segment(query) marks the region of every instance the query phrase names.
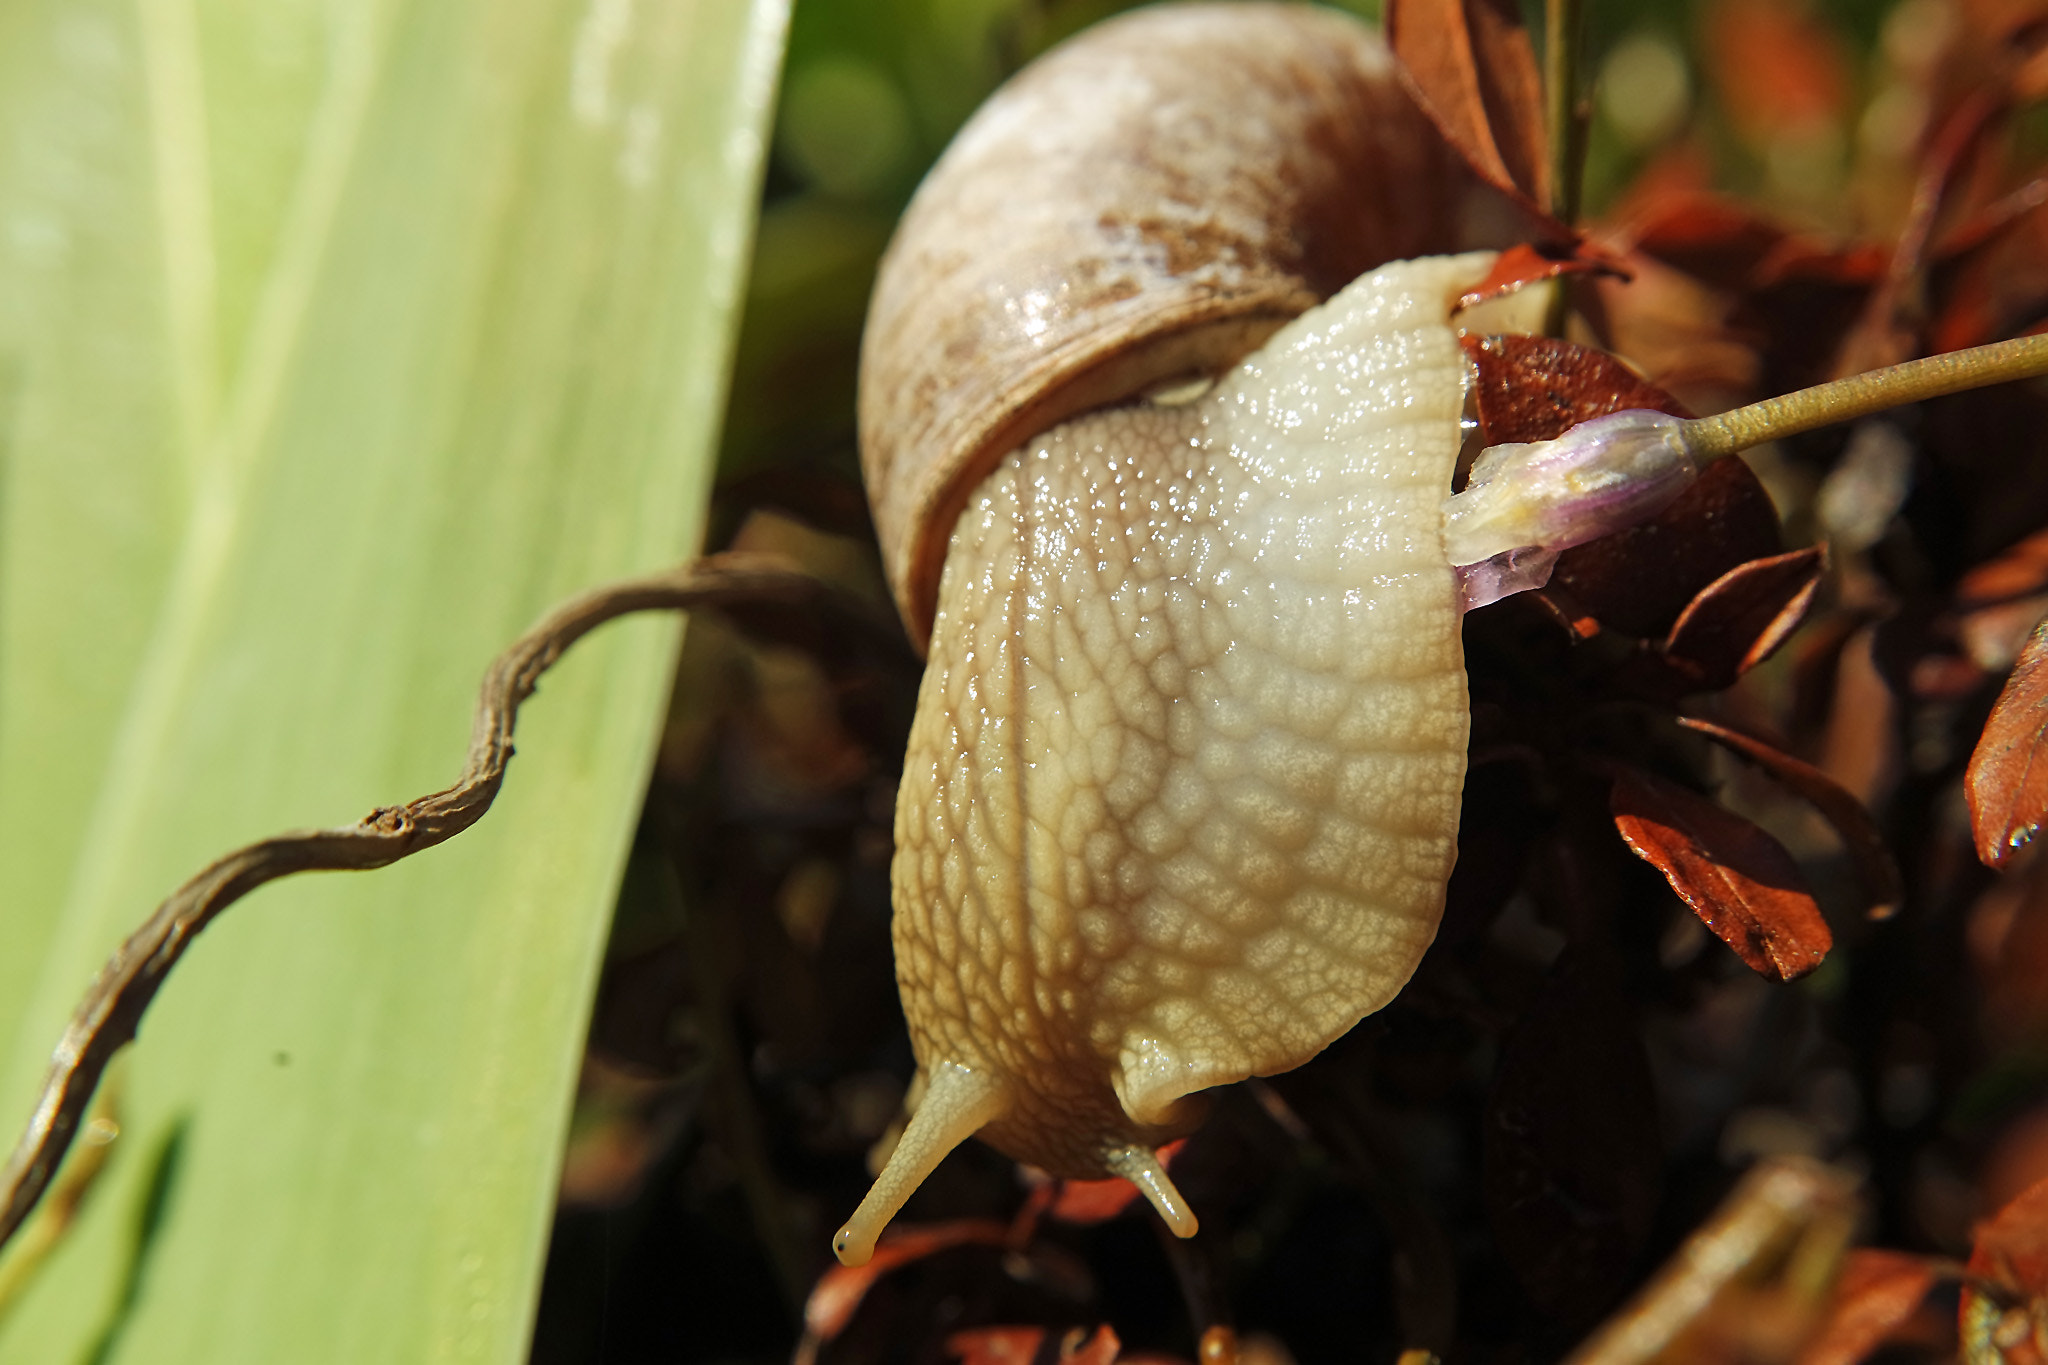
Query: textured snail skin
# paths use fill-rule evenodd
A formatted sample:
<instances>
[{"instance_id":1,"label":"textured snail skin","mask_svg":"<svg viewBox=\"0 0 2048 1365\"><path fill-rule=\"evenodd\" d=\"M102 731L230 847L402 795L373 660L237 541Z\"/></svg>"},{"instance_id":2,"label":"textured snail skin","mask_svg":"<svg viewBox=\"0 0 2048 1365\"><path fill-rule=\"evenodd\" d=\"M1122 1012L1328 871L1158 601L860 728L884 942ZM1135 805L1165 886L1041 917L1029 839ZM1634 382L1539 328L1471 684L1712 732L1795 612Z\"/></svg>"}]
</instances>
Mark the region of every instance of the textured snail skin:
<instances>
[{"instance_id":1,"label":"textured snail skin","mask_svg":"<svg viewBox=\"0 0 2048 1365\"><path fill-rule=\"evenodd\" d=\"M1482 254L1387 264L1288 325L1194 404L1113 408L1061 426L1013 452L975 492L952 537L897 813L895 948L900 989L927 1093L882 1177L835 1244L844 1260L865 1260L881 1227L948 1149L975 1131L1007 1154L1068 1177L1131 1176L1184 1236L1194 1224L1148 1150L1199 1119L1199 1090L1300 1065L1395 994L1434 937L1454 856L1469 723L1455 576L1443 550L1440 508L1459 452L1467 370L1447 315L1492 261Z\"/></svg>"}]
</instances>

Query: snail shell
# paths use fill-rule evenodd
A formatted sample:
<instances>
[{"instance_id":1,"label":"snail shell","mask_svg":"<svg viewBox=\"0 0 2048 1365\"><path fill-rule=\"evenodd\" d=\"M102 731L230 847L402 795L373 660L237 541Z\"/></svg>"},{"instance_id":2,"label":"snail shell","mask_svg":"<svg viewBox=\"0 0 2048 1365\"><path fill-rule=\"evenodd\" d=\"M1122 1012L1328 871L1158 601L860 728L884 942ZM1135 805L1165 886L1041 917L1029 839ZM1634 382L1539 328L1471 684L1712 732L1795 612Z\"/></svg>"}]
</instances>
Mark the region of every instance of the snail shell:
<instances>
[{"instance_id":1,"label":"snail shell","mask_svg":"<svg viewBox=\"0 0 2048 1365\"><path fill-rule=\"evenodd\" d=\"M1456 242L1483 195L1414 106L1379 39L1340 15L1290 6L1224 5L1147 10L1095 30L1029 69L975 117L920 191L883 265L867 335L862 386L864 458L893 583L909 620L935 619L897 810L894 935L899 986L927 1092L874 1188L834 1244L844 1261L866 1261L881 1228L951 1147L976 1131L1005 1153L1068 1177L1129 1176L1182 1236L1195 1222L1150 1151L1199 1121L1202 1089L1300 1065L1397 992L1434 936L1455 851L1468 722L1456 581L1442 545L1441 514L1461 440L1467 370L1448 319L1455 298L1486 274L1488 253L1382 263ZM1193 402L1120 402L1163 377L1236 365Z\"/></svg>"},{"instance_id":2,"label":"snail shell","mask_svg":"<svg viewBox=\"0 0 2048 1365\"><path fill-rule=\"evenodd\" d=\"M914 640L927 638L947 543L973 489L1017 445L1069 416L1130 398L1157 381L1191 372L1220 373L1290 319L1384 261L1530 238L1533 220L1471 172L1419 109L1383 40L1351 17L1303 5L1220 4L1148 8L1100 25L1041 58L998 91L959 133L912 200L881 267L866 326L859 394L862 463L889 578Z\"/></svg>"}]
</instances>

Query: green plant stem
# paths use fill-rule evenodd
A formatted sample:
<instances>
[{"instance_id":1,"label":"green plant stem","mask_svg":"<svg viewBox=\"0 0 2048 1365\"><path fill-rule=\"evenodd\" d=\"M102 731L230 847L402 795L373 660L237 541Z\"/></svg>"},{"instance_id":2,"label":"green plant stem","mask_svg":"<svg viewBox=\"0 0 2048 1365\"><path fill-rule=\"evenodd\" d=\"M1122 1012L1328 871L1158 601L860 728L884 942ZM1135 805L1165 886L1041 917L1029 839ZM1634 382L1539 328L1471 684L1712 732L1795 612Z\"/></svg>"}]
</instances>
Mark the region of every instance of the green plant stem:
<instances>
[{"instance_id":1,"label":"green plant stem","mask_svg":"<svg viewBox=\"0 0 2048 1365\"><path fill-rule=\"evenodd\" d=\"M1681 435L1696 460L1703 463L1726 454L1909 403L2002 382L2048 375L2048 335L2034 335L1906 362L1808 388L1684 424Z\"/></svg>"},{"instance_id":2,"label":"green plant stem","mask_svg":"<svg viewBox=\"0 0 2048 1365\"><path fill-rule=\"evenodd\" d=\"M1583 113L1579 98L1579 62L1583 33L1583 0L1545 0L1545 96L1550 165L1548 211L1568 225L1576 221L1579 209L1584 150Z\"/></svg>"}]
</instances>

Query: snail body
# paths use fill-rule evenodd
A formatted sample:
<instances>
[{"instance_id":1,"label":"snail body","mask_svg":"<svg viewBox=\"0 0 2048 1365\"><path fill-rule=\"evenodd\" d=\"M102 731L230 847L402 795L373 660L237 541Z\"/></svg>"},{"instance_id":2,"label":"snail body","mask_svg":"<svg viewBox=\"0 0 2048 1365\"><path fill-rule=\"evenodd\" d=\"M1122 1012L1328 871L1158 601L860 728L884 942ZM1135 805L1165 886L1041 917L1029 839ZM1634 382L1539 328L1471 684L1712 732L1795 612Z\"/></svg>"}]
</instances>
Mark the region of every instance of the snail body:
<instances>
[{"instance_id":1,"label":"snail body","mask_svg":"<svg viewBox=\"0 0 2048 1365\"><path fill-rule=\"evenodd\" d=\"M1023 74L972 121L914 201L879 278L862 368L863 454L893 587L929 654L897 807L894 935L898 980L926 1092L881 1176L834 1244L844 1261L864 1262L886 1221L951 1148L971 1135L1060 1176L1131 1178L1182 1236L1195 1222L1151 1151L1200 1121L1204 1089L1302 1064L1400 990L1433 937L1455 853L1468 724L1457 577L1443 549L1441 509L1460 449L1468 368L1448 320L1456 298L1486 275L1490 252L1400 260L1458 244L1483 195L1409 98L1377 36L1338 15L1290 6L1226 5L1146 10L1088 34ZM1020 138L1058 193L994 245L1013 277L944 241L948 215L981 221L985 184ZM1137 214L1103 206L1124 166L1200 162L1144 233ZM1069 142L1027 113L1067 110L1076 84L1095 90ZM1192 402L1143 396L1164 378L1228 371ZM1415 193L1373 196L1370 177L1392 168ZM1256 229L1237 208L1254 201L1273 211ZM1229 157L1171 143L1230 140ZM1174 176L1138 168L1148 196Z\"/></svg>"}]
</instances>

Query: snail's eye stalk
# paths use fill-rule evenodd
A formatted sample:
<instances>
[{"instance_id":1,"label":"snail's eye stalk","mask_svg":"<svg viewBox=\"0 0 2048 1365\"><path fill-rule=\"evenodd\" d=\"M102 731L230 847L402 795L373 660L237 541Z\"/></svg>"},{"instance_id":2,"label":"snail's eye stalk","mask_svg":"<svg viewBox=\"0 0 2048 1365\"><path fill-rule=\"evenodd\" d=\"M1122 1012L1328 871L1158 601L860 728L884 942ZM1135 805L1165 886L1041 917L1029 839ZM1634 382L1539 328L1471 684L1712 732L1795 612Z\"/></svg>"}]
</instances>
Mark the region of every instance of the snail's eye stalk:
<instances>
[{"instance_id":1,"label":"snail's eye stalk","mask_svg":"<svg viewBox=\"0 0 2048 1365\"><path fill-rule=\"evenodd\" d=\"M1462 603L1466 611L1547 583L1558 552L1639 523L1663 509L1691 483L1699 468L1682 419L1651 410L1627 410L1579 424L1553 440L1486 447L1473 465L1466 489L1444 501L1444 543L1450 562L1460 570Z\"/></svg>"}]
</instances>

